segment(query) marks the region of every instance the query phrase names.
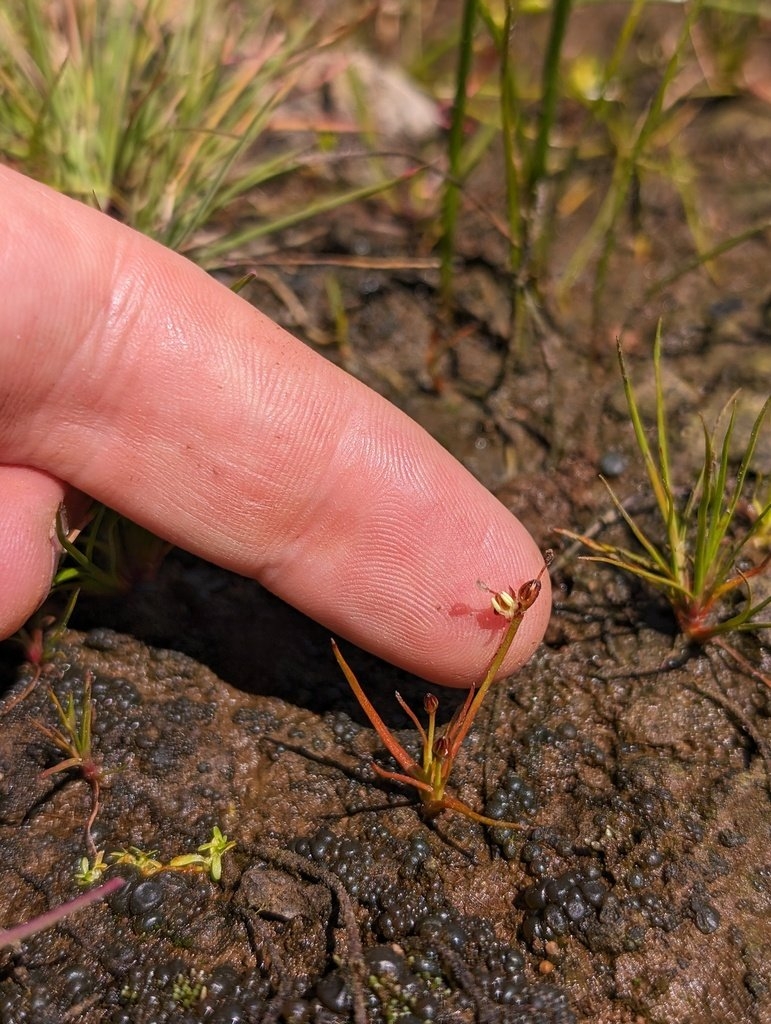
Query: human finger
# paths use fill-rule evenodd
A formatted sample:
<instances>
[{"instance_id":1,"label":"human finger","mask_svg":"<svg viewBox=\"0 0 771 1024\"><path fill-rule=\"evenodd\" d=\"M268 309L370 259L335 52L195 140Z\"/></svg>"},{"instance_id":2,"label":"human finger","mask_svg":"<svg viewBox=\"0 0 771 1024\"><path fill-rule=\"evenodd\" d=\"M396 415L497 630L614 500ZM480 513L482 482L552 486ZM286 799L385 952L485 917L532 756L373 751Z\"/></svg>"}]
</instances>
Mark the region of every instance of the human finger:
<instances>
[{"instance_id":1,"label":"human finger","mask_svg":"<svg viewBox=\"0 0 771 1024\"><path fill-rule=\"evenodd\" d=\"M228 568L253 577L337 633L418 674L453 686L476 680L500 633L477 579L498 590L537 576L543 558L523 526L427 433L381 397L310 350L186 260L104 216L9 171L0 169L0 210L5 227L0 258L0 283L6 296L0 352L0 459L57 476L175 543ZM542 594L527 614L504 669L523 663L541 639L550 611L547 579Z\"/></svg>"}]
</instances>

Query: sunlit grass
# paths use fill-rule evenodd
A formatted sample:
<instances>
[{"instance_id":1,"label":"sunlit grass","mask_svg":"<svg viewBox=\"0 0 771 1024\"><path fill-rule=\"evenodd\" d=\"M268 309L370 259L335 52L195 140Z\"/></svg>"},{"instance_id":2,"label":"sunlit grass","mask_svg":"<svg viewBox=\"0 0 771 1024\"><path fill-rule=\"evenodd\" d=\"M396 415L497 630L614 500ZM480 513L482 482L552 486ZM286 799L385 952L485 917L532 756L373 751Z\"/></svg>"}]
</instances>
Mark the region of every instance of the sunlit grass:
<instances>
[{"instance_id":1,"label":"sunlit grass","mask_svg":"<svg viewBox=\"0 0 771 1024\"><path fill-rule=\"evenodd\" d=\"M650 246L638 207L642 183L655 179L666 182L688 230L693 251L682 272L703 268L712 274L714 257L762 231L761 224L723 244L714 240L700 212L700 178L679 138L706 98L735 92L753 25L762 14L762 5L695 2L680 7L657 57L640 52L639 37L648 14L667 10L646 0L631 0L618 29L593 50L568 46L574 18L586 17L586 4L563 0L550 4L484 0L465 0L455 47L455 66L447 141L447 179L444 186L440 232L442 293L448 308L452 306L461 212L472 174L484 157L499 153L506 216L490 212L491 228L505 235L509 250L511 313L510 350L521 354L533 329L527 312L542 302L552 302L556 310L568 311L578 286L591 295L592 324L601 322L606 289L621 240L637 235L640 247ZM580 211L584 226L567 251L561 245L558 266L553 258L564 224ZM436 45L432 55L438 66L446 65L448 48ZM722 70L719 76L708 74L710 60ZM430 59L421 72L430 80ZM528 51L528 39L540 40Z\"/></svg>"},{"instance_id":2,"label":"sunlit grass","mask_svg":"<svg viewBox=\"0 0 771 1024\"><path fill-rule=\"evenodd\" d=\"M271 120L297 84L310 58L342 38L339 29L323 33L312 16L288 5L249 5L222 0L120 2L11 0L0 13L0 151L6 160L62 192L109 213L173 249L190 253L202 264L208 257L361 196L362 189L329 188L298 210L296 204L247 227L234 214L238 200L273 182L313 166L313 125L302 141L270 131ZM386 179L369 187L370 195L395 183Z\"/></svg>"},{"instance_id":3,"label":"sunlit grass","mask_svg":"<svg viewBox=\"0 0 771 1024\"><path fill-rule=\"evenodd\" d=\"M58 5L34 0L18 0L6 5L0 24L4 58L0 70L0 135L2 151L21 168L63 192L112 214L176 250L186 248L195 234L220 208L240 193L291 168L297 154L263 156L247 167L233 167L264 129L269 116L292 85L308 31L307 26L290 33L268 16L244 22L234 5L196 0L179 6L166 0L148 0L143 4L82 2Z\"/></svg>"}]
</instances>

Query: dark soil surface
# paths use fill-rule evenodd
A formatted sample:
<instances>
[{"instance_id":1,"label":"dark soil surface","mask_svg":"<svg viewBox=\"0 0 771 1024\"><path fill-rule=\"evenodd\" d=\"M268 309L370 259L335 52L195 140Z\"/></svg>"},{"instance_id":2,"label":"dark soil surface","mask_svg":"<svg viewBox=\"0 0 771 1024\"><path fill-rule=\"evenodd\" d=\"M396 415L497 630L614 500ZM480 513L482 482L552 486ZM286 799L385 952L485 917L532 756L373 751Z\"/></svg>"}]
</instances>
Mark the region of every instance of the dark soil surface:
<instances>
[{"instance_id":1,"label":"dark soil surface","mask_svg":"<svg viewBox=\"0 0 771 1024\"><path fill-rule=\"evenodd\" d=\"M292 235L286 246L318 255L307 264L262 271L247 297L316 345L419 420L517 514L544 547L556 545L554 617L544 644L526 669L494 691L458 758L451 791L480 812L518 822L518 829L489 829L446 810L430 824L421 819L414 791L381 781L369 764L388 760L333 662L327 633L249 582L174 552L155 579L119 601L82 604L31 693L32 666L3 661L6 692L0 739L0 923L8 927L77 895L91 791L76 769L41 776L62 757L34 723L56 724L48 685L64 700L93 679L95 753L105 783L93 840L106 853L135 846L165 863L208 842L216 825L235 843L216 882L198 871L112 866L128 882L118 893L0 955L0 1021L4 1024L224 1022L511 1022L515 1024L769 1024L771 1020L771 690L757 674L771 675L771 647L750 635L733 641L735 649L685 650L667 607L639 583L562 550L553 528L589 529L628 544L597 474L604 469L620 495L650 513L615 361L614 335L621 327L645 414L652 410L650 348L655 322L663 315L666 383L679 478L686 484L702 456L700 413L710 425L730 394L742 387L741 438L770 389L769 236L760 234L722 258L711 274L699 269L651 297L645 288L689 258L687 235L674 187L643 181L638 204L648 250L619 238L598 322L585 289L565 307L535 298L529 349L514 361L508 354L510 288L504 244L481 208L469 203L458 242L457 312L451 322L441 312L436 268L422 263L424 236L409 219L378 203L332 216L308 239ZM729 234L767 214L771 163L771 108L747 94L693 109L679 144L709 182L700 215ZM349 658L384 718L416 753L416 733L392 699L396 687L418 708L425 686L355 650ZM502 206L499 164L492 153L470 183L488 210ZM326 279L332 266L345 303L348 327L343 340L330 321ZM758 450L758 469L771 473L771 438L767 429ZM445 721L463 695L439 693ZM555 242L554 267L567 258Z\"/></svg>"}]
</instances>

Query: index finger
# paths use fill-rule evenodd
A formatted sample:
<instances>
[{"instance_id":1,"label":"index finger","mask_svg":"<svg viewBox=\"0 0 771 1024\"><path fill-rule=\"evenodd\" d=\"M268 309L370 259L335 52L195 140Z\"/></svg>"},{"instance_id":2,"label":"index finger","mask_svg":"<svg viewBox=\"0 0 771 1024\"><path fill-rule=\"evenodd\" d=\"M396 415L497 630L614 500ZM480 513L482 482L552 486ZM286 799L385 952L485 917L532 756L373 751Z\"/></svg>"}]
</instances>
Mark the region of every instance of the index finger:
<instances>
[{"instance_id":1,"label":"index finger","mask_svg":"<svg viewBox=\"0 0 771 1024\"><path fill-rule=\"evenodd\" d=\"M5 169L0 169L0 212L5 225L0 260L4 329L0 343L0 461L44 471L95 497L177 545L255 579L337 633L418 675L452 685L466 685L478 678L499 634L486 626L489 603L475 585L480 577L496 590L536 577L544 560L522 525L424 430L375 393L325 360L186 260L104 216ZM543 635L550 607L548 582L527 615L504 668L508 671L528 658Z\"/></svg>"}]
</instances>

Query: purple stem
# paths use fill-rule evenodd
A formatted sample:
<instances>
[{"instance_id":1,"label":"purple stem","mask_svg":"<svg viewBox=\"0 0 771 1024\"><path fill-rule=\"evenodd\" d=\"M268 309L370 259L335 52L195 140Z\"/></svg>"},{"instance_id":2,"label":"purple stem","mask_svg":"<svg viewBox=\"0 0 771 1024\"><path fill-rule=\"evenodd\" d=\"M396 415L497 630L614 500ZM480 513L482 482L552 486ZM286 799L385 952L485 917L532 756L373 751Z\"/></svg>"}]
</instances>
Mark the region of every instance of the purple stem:
<instances>
[{"instance_id":1,"label":"purple stem","mask_svg":"<svg viewBox=\"0 0 771 1024\"><path fill-rule=\"evenodd\" d=\"M125 884L125 879L116 876L103 884L26 922L14 926L5 930L0 930L0 948L16 944L31 936L56 924L67 916L80 910L106 897L120 888Z\"/></svg>"}]
</instances>

